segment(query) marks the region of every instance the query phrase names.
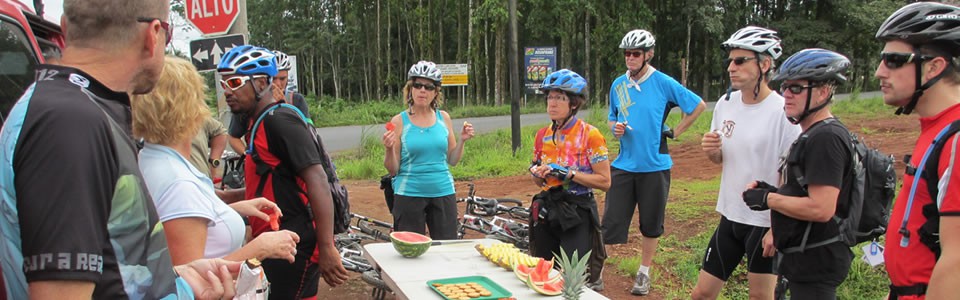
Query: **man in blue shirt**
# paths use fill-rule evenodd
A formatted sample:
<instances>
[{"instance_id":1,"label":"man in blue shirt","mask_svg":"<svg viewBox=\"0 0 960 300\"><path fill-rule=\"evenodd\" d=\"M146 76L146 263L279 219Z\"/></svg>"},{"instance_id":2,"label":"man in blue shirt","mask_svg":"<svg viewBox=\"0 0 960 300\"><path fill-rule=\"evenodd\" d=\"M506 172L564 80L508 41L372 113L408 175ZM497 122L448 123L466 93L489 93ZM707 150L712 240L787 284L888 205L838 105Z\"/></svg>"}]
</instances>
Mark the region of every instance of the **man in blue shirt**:
<instances>
[{"instance_id":1,"label":"man in blue shirt","mask_svg":"<svg viewBox=\"0 0 960 300\"><path fill-rule=\"evenodd\" d=\"M612 184L606 199L602 224L605 244L622 244L627 242L628 230L636 206L640 212L640 230L643 236L641 264L631 293L637 295L647 295L650 289L649 271L658 243L658 238L663 233L664 213L670 181L670 170L672 163L667 147L668 129L664 124L670 110L678 105L684 114L674 133L676 138L689 128L705 108L702 99L669 76L657 70L648 63L654 56L655 38L646 30L633 30L626 34L619 47L623 50L628 71L616 79L611 87L608 121L615 136L620 139L620 152L611 167Z\"/></svg>"}]
</instances>

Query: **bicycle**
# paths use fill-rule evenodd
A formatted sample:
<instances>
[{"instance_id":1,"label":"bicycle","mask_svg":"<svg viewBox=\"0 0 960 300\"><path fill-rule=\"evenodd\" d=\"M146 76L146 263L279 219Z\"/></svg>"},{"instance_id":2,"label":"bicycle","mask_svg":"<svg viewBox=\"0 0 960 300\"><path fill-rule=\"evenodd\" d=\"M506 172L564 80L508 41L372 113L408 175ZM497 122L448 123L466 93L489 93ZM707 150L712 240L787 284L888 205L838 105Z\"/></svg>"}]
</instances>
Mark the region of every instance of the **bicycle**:
<instances>
[{"instance_id":1,"label":"bicycle","mask_svg":"<svg viewBox=\"0 0 960 300\"><path fill-rule=\"evenodd\" d=\"M351 220L356 221L351 223L349 232L335 235L335 245L340 252L341 262L345 269L361 274L361 279L373 287L372 296L375 299L383 299L387 294L392 292L382 279L379 272L367 259L363 257L364 250L362 244L366 241L390 241L389 234L375 227L379 227L389 231L393 228L392 224L357 214L351 212Z\"/></svg>"},{"instance_id":2,"label":"bicycle","mask_svg":"<svg viewBox=\"0 0 960 300\"><path fill-rule=\"evenodd\" d=\"M508 198L487 198L476 196L474 183L468 183L469 188L468 197L457 199L457 202L465 202L466 206L463 216L458 222L457 237L463 239L468 229L484 234L489 238L516 245L520 249L529 249L529 227L526 223L530 214L528 209L522 206L522 201ZM510 218L499 217L504 214L510 216Z\"/></svg>"}]
</instances>

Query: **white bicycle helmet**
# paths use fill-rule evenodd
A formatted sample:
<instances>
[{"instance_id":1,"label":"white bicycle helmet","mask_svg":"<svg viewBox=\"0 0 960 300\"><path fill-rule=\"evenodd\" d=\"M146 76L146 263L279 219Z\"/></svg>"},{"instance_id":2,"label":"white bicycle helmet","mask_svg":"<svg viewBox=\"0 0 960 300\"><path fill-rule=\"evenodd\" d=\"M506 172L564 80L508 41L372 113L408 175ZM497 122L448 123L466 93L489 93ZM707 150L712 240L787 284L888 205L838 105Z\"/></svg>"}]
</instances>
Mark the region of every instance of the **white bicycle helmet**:
<instances>
[{"instance_id":1,"label":"white bicycle helmet","mask_svg":"<svg viewBox=\"0 0 960 300\"><path fill-rule=\"evenodd\" d=\"M291 61L288 55L283 52L276 50L272 51L275 55L276 59L277 69L280 71L291 70L292 68Z\"/></svg>"},{"instance_id":2,"label":"white bicycle helmet","mask_svg":"<svg viewBox=\"0 0 960 300\"><path fill-rule=\"evenodd\" d=\"M779 58L782 54L781 39L777 36L777 32L769 29L755 26L747 26L737 31L727 40L723 42L722 47L728 50L733 49L743 49L753 51L757 53L770 55L775 60Z\"/></svg>"},{"instance_id":3,"label":"white bicycle helmet","mask_svg":"<svg viewBox=\"0 0 960 300\"><path fill-rule=\"evenodd\" d=\"M638 49L649 50L655 46L655 39L653 35L649 32L645 30L636 29L629 32L624 36L620 44L619 49Z\"/></svg>"},{"instance_id":4,"label":"white bicycle helmet","mask_svg":"<svg viewBox=\"0 0 960 300\"><path fill-rule=\"evenodd\" d=\"M437 67L435 63L428 61L420 61L409 68L408 74L408 79L412 79L415 77L419 77L429 79L435 81L439 85L442 79L442 75L440 71Z\"/></svg>"}]
</instances>

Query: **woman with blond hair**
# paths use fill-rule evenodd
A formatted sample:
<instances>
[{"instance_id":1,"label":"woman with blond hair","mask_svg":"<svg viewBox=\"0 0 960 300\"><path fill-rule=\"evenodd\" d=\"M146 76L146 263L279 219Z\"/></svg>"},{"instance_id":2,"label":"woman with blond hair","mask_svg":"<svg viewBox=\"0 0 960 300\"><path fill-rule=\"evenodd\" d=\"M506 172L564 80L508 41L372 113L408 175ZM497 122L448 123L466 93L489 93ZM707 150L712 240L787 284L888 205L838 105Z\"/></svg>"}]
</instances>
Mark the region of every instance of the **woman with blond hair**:
<instances>
[{"instance_id":1,"label":"woman with blond hair","mask_svg":"<svg viewBox=\"0 0 960 300\"><path fill-rule=\"evenodd\" d=\"M432 239L456 239L457 219L457 210L453 180L448 165L455 166L461 159L464 150L463 143L474 135L473 127L466 122L462 128L459 140L455 137L451 118L448 113L438 108L442 104L441 81L441 73L433 62L421 61L412 66L408 72L408 81L403 90L403 96L409 108L394 117L390 122L394 128L386 132L381 139L386 149L384 165L393 178L392 185L395 197L392 213L394 217L394 229L398 231L412 231L424 234L428 226Z\"/></svg>"},{"instance_id":2,"label":"woman with blond hair","mask_svg":"<svg viewBox=\"0 0 960 300\"><path fill-rule=\"evenodd\" d=\"M198 132L203 121L211 114L204 101L206 89L202 78L190 62L179 58L167 57L160 79L153 92L132 98L133 134L144 139L145 145L140 154L139 166L155 204L168 240L170 254L174 264L182 264L200 258L222 257L229 260L276 258L293 261L299 236L287 230L265 233L243 246L245 227L241 216L270 220L268 212L279 212L279 208L272 202L263 198L235 202L229 206L216 196L212 181L208 176L194 167L188 159L191 149L191 140Z\"/></svg>"}]
</instances>

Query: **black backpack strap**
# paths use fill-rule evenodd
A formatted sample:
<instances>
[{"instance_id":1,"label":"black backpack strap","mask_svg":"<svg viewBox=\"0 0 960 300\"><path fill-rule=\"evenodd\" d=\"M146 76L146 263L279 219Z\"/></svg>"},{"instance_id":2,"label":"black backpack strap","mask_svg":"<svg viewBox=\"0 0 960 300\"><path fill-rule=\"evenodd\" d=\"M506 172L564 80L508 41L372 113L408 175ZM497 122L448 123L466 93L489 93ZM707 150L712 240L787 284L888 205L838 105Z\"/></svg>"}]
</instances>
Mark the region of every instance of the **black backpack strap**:
<instances>
[{"instance_id":1,"label":"black backpack strap","mask_svg":"<svg viewBox=\"0 0 960 300\"><path fill-rule=\"evenodd\" d=\"M918 229L919 240L925 245L939 258L941 253L939 234L940 217L939 210L939 173L938 173L940 158L946 145L946 142L960 130L960 119L947 126L933 141L931 146L928 150L929 154L926 158L926 162L920 167L918 176L927 183L927 189L932 203L924 205L921 212L925 219L924 223ZM904 226L901 226L901 235L904 231L904 227L909 216L907 216L903 222ZM905 236L910 236L908 232Z\"/></svg>"}]
</instances>

